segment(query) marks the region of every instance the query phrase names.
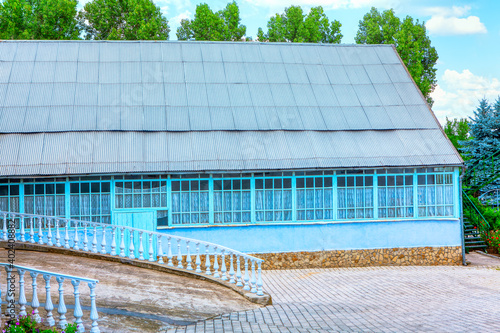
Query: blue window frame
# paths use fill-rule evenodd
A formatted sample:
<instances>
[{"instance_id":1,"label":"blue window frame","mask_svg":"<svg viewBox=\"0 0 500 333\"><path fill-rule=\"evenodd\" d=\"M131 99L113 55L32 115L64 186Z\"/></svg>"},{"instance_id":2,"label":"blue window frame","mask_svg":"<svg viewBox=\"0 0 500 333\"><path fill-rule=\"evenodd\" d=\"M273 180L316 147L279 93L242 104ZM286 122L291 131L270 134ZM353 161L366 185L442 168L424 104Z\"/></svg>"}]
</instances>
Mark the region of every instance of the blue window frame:
<instances>
[{"instance_id":1,"label":"blue window frame","mask_svg":"<svg viewBox=\"0 0 500 333\"><path fill-rule=\"evenodd\" d=\"M183 179L181 180L171 180L172 220L172 225L199 224L209 224L209 179Z\"/></svg>"},{"instance_id":2,"label":"blue window frame","mask_svg":"<svg viewBox=\"0 0 500 333\"><path fill-rule=\"evenodd\" d=\"M377 170L378 207L378 218L397 217L403 218L406 217L414 217L414 192L413 188L414 182L413 169L408 169L404 170L398 169L394 170L390 169L386 172L390 174L383 174L387 170Z\"/></svg>"},{"instance_id":3,"label":"blue window frame","mask_svg":"<svg viewBox=\"0 0 500 333\"><path fill-rule=\"evenodd\" d=\"M454 202L453 173L451 168L427 168L425 169L418 169L418 216L421 217L444 216L454 216Z\"/></svg>"},{"instance_id":4,"label":"blue window frame","mask_svg":"<svg viewBox=\"0 0 500 333\"><path fill-rule=\"evenodd\" d=\"M331 175L323 175L323 172L311 172L307 173L301 172L296 172L297 177L296 178L296 212L297 220L301 221L306 220L331 220L334 218L333 213L333 172L331 171Z\"/></svg>"},{"instance_id":5,"label":"blue window frame","mask_svg":"<svg viewBox=\"0 0 500 333\"><path fill-rule=\"evenodd\" d=\"M65 208L65 184L64 179L60 182L43 183L37 182L24 184L24 213L55 216L60 217L65 217L66 213ZM44 179L36 179L40 181Z\"/></svg>"},{"instance_id":6,"label":"blue window frame","mask_svg":"<svg viewBox=\"0 0 500 333\"><path fill-rule=\"evenodd\" d=\"M373 194L373 175L364 175L364 173L373 173L373 170L359 171L337 171L337 199L338 211L337 215L339 220L348 219L366 219L373 218L374 205Z\"/></svg>"},{"instance_id":7,"label":"blue window frame","mask_svg":"<svg viewBox=\"0 0 500 333\"><path fill-rule=\"evenodd\" d=\"M214 223L251 223L251 178L231 178L227 179L213 179L214 189L213 199L214 201Z\"/></svg>"},{"instance_id":8,"label":"blue window frame","mask_svg":"<svg viewBox=\"0 0 500 333\"><path fill-rule=\"evenodd\" d=\"M9 184L5 183L0 185L0 210L6 211L19 212L20 206L19 188L19 184Z\"/></svg>"},{"instance_id":9,"label":"blue window frame","mask_svg":"<svg viewBox=\"0 0 500 333\"><path fill-rule=\"evenodd\" d=\"M148 176L130 176L122 180L118 178L115 182L115 208L119 209L124 208L167 208L167 181L165 178L161 179L160 176Z\"/></svg>"},{"instance_id":10,"label":"blue window frame","mask_svg":"<svg viewBox=\"0 0 500 333\"><path fill-rule=\"evenodd\" d=\"M106 181L102 182L98 181L70 182L70 212L71 218L81 220L107 223L111 223L111 181Z\"/></svg>"},{"instance_id":11,"label":"blue window frame","mask_svg":"<svg viewBox=\"0 0 500 333\"><path fill-rule=\"evenodd\" d=\"M255 177L255 206L256 222L292 221L292 177L285 176L292 173L267 173L266 175Z\"/></svg>"}]
</instances>

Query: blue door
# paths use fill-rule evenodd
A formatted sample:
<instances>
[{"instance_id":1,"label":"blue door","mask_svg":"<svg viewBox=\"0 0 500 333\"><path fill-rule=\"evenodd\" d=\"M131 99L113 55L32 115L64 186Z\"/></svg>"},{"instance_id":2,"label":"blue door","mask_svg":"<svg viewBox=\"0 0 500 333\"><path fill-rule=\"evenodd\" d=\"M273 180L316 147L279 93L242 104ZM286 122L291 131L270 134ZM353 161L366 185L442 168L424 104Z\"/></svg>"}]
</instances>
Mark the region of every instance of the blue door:
<instances>
[{"instance_id":1,"label":"blue door","mask_svg":"<svg viewBox=\"0 0 500 333\"><path fill-rule=\"evenodd\" d=\"M113 225L126 226L149 231L155 231L156 223L156 211L152 210L151 211L129 212L114 212ZM143 234L142 241L144 251L143 255L145 259L149 259L149 240L147 234ZM139 258L139 249L140 245L137 231L134 235L134 252L135 258ZM129 248L128 244L130 239L130 234L127 229L124 234L125 246L125 256L129 257ZM116 236L116 242L118 249L121 243L121 237L119 229L117 229ZM157 240L155 235L153 238L153 245L154 253L156 253L156 244Z\"/></svg>"}]
</instances>

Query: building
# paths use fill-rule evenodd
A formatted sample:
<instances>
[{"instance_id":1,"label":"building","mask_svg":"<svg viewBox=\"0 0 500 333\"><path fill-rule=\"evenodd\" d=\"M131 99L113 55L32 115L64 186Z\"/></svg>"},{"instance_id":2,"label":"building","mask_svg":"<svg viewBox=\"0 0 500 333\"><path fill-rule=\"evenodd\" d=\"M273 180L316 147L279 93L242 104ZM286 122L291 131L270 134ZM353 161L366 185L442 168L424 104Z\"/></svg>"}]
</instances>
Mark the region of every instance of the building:
<instances>
[{"instance_id":1,"label":"building","mask_svg":"<svg viewBox=\"0 0 500 333\"><path fill-rule=\"evenodd\" d=\"M327 251L331 254L372 256L376 253L404 256L412 260L427 257L418 263L455 263L461 260L459 168L463 163L391 45L339 45L260 43L179 42L2 41L0 47L0 209L119 224L211 241L243 251L263 254Z\"/></svg>"}]
</instances>

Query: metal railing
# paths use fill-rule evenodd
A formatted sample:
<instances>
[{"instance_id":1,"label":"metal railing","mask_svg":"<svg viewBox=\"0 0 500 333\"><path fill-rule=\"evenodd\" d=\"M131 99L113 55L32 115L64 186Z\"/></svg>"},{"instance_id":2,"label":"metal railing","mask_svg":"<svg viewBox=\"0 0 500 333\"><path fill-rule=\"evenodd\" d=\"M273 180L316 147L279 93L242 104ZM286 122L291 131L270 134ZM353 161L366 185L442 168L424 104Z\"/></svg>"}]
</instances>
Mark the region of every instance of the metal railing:
<instances>
[{"instance_id":1,"label":"metal railing","mask_svg":"<svg viewBox=\"0 0 500 333\"><path fill-rule=\"evenodd\" d=\"M80 303L80 283L86 282L90 290L90 300L91 304L90 319L92 321L90 333L99 333L98 320L98 314L96 304L96 297L95 288L98 280L50 272L7 263L0 263L5 268L7 285L5 301L1 303L7 303L5 315L8 317L17 316L27 316L26 305L29 304L32 309L31 316L38 323L43 322L39 312L40 303L38 299L37 286L37 278L40 274L45 282L46 298L44 308L46 312L44 324L48 326L56 326L56 321L53 315L54 306L51 299L51 282L54 277L58 284L58 302L57 313L59 314L57 327L64 329L68 323L66 316L67 310L64 298L64 288L63 284L65 280L70 280L73 286L74 308L73 313L78 332L86 332L82 320L83 313ZM32 299L30 303L27 302L25 288L25 276L27 272L31 278L32 294ZM16 290L15 279L12 275L16 271L19 279L19 294L17 302L19 306L19 311L16 311L15 302L14 298L16 293L11 291ZM0 293L0 300L2 299Z\"/></svg>"},{"instance_id":2,"label":"metal railing","mask_svg":"<svg viewBox=\"0 0 500 333\"><path fill-rule=\"evenodd\" d=\"M8 220L13 221L16 240L20 242L34 243L86 252L105 254L126 258L150 261L207 275L233 284L259 296L264 296L261 268L263 260L220 245L198 240L124 226L39 215L0 211L0 216L4 222L0 234L0 239L8 241Z\"/></svg>"},{"instance_id":3,"label":"metal railing","mask_svg":"<svg viewBox=\"0 0 500 333\"><path fill-rule=\"evenodd\" d=\"M466 192L463 190L462 194L463 200L463 213L473 225L477 226L478 230L483 234L487 233L490 229L490 225L486 218L484 217Z\"/></svg>"}]
</instances>

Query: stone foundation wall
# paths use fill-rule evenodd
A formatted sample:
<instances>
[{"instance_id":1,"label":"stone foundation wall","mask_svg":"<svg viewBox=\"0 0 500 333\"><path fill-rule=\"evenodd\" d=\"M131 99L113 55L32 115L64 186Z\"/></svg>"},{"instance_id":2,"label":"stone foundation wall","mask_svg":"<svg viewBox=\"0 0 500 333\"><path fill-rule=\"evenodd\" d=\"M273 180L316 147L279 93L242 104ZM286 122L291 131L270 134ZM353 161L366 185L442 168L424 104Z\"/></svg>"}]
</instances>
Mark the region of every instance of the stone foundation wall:
<instances>
[{"instance_id":1,"label":"stone foundation wall","mask_svg":"<svg viewBox=\"0 0 500 333\"><path fill-rule=\"evenodd\" d=\"M287 269L310 268L327 268L350 267L383 266L402 266L417 265L424 266L447 265L462 265L462 250L460 246L455 247L429 247L407 248L374 249L356 250L339 250L329 251L307 252L265 253L253 254L253 256L266 260L263 264L262 269Z\"/></svg>"}]
</instances>

